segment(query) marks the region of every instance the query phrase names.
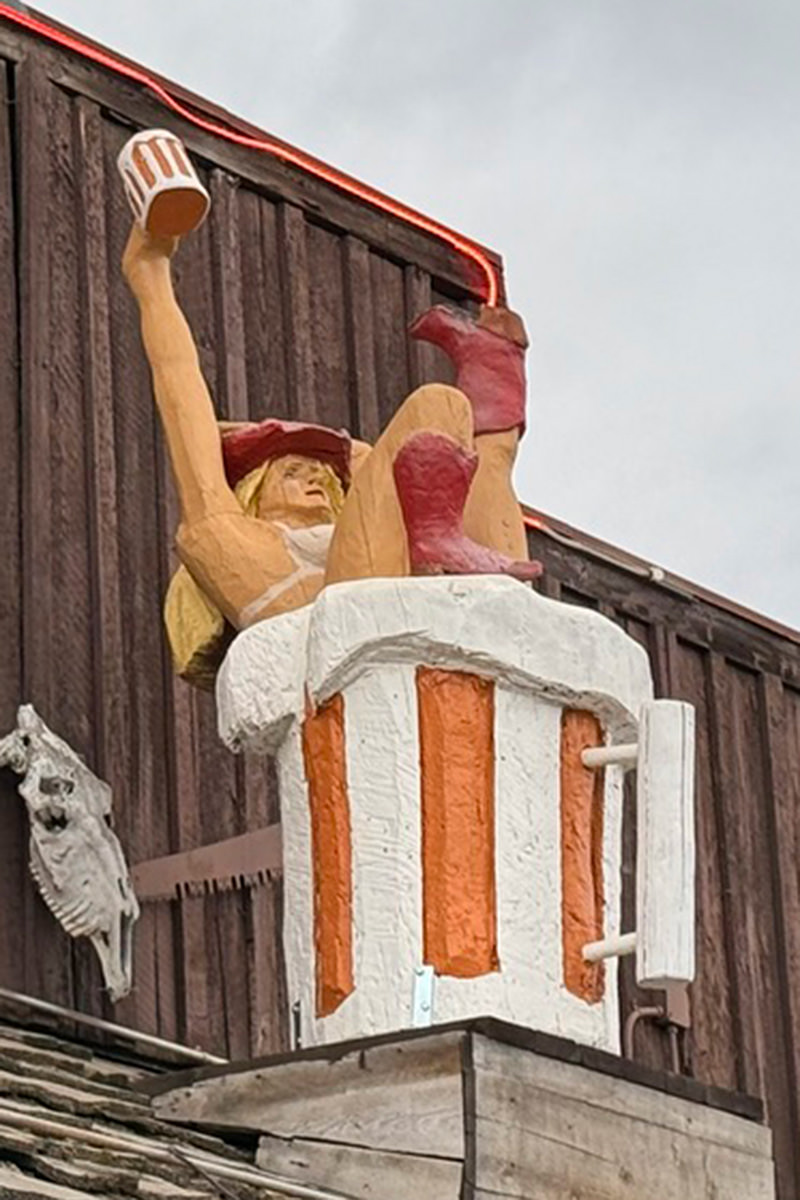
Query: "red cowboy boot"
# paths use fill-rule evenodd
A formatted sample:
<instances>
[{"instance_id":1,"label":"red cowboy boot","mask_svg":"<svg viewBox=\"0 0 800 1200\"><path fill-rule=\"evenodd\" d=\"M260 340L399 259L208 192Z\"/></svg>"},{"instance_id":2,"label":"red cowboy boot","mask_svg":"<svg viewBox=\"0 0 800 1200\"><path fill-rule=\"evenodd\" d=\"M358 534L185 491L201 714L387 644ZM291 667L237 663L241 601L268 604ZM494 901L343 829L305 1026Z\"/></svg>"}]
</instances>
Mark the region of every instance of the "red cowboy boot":
<instances>
[{"instance_id":1,"label":"red cowboy boot","mask_svg":"<svg viewBox=\"0 0 800 1200\"><path fill-rule=\"evenodd\" d=\"M438 304L417 318L409 328L410 336L433 343L446 352L456 366L456 385L469 398L473 410L475 435L499 432L518 427L524 433L526 392L524 358L528 342L521 319L508 310L483 307L477 321L462 311Z\"/></svg>"},{"instance_id":2,"label":"red cowboy boot","mask_svg":"<svg viewBox=\"0 0 800 1200\"><path fill-rule=\"evenodd\" d=\"M468 538L463 531L463 512L468 492L478 464L478 456L445 434L423 430L411 435L398 451L393 464L393 473L407 534L412 574L507 574L524 581L533 580L542 573L542 563L515 561Z\"/></svg>"}]
</instances>

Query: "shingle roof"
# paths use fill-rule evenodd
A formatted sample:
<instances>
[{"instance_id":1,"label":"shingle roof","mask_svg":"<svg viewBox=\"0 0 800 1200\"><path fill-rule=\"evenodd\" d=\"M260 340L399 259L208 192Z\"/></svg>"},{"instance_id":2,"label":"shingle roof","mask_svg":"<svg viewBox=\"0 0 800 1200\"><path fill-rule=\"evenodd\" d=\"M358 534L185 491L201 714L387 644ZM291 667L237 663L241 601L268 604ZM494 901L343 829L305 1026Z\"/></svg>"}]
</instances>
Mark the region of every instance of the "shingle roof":
<instances>
[{"instance_id":1,"label":"shingle roof","mask_svg":"<svg viewBox=\"0 0 800 1200\"><path fill-rule=\"evenodd\" d=\"M16 1200L70 1200L140 1198L146 1200L203 1200L208 1196L249 1200L308 1195L302 1188L275 1180L254 1166L254 1151L156 1118L151 1110L149 1097L136 1089L143 1081L162 1071L145 1062L133 1064L79 1042L2 1021L0 1025L0 1196Z\"/></svg>"}]
</instances>

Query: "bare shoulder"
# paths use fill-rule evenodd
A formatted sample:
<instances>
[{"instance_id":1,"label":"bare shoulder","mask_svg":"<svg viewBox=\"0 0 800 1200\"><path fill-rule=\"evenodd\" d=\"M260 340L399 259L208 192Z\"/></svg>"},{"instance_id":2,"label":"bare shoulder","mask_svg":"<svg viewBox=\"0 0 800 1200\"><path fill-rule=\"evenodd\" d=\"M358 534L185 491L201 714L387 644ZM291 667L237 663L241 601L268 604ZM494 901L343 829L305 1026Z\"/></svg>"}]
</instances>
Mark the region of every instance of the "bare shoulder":
<instances>
[{"instance_id":1,"label":"bare shoulder","mask_svg":"<svg viewBox=\"0 0 800 1200\"><path fill-rule=\"evenodd\" d=\"M370 455L372 451L372 446L365 442L354 439L351 443L351 476L355 477Z\"/></svg>"}]
</instances>

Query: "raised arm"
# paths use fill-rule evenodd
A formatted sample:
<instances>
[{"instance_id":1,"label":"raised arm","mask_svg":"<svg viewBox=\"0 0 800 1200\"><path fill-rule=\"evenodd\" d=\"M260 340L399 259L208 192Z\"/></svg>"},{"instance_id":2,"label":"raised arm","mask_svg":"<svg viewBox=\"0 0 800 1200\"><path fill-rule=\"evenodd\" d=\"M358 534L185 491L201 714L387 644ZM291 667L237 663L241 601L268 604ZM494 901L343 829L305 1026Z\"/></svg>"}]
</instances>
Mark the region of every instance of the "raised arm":
<instances>
[{"instance_id":1,"label":"raised arm","mask_svg":"<svg viewBox=\"0 0 800 1200\"><path fill-rule=\"evenodd\" d=\"M201 371L197 351L190 329L174 295L170 267L171 257L177 246L177 239L157 239L134 224L123 259L123 273L139 306L144 347L151 368L156 402L165 434L180 501L183 526L190 526L212 514L239 510L237 502L226 481L217 421L210 395Z\"/></svg>"}]
</instances>

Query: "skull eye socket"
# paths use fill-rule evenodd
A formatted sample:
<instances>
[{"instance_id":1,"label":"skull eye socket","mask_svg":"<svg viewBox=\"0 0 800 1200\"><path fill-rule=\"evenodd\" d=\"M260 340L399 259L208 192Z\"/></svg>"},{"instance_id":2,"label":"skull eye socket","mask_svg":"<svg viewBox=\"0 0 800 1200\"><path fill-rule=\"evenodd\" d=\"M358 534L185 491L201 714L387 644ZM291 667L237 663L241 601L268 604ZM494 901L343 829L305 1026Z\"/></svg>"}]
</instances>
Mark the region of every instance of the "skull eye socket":
<instances>
[{"instance_id":1,"label":"skull eye socket","mask_svg":"<svg viewBox=\"0 0 800 1200\"><path fill-rule=\"evenodd\" d=\"M43 776L39 782L39 789L42 794L47 795L64 795L68 796L72 794L75 786L73 781L67 778L56 776Z\"/></svg>"}]
</instances>

